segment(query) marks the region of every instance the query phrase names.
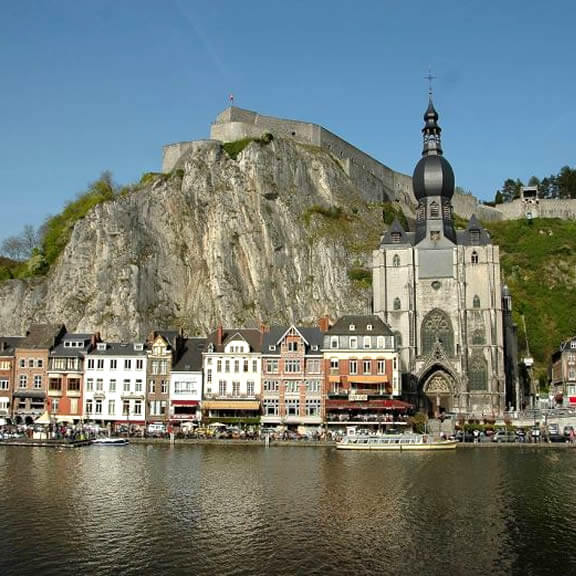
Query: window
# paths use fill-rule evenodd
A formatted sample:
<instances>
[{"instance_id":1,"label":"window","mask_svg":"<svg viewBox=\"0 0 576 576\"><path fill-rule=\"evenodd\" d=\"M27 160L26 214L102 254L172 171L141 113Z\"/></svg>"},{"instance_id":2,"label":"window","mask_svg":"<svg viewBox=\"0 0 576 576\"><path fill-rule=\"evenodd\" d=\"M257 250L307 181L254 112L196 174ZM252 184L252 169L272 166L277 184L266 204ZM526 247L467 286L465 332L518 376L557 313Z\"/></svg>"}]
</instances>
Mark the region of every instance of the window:
<instances>
[{"instance_id":1,"label":"window","mask_svg":"<svg viewBox=\"0 0 576 576\"><path fill-rule=\"evenodd\" d=\"M223 360L219 359L217 361L217 372L221 372L222 370L222 361Z\"/></svg>"},{"instance_id":2,"label":"window","mask_svg":"<svg viewBox=\"0 0 576 576\"><path fill-rule=\"evenodd\" d=\"M287 348L289 352L297 352L298 350L298 342L296 341L289 341L287 344Z\"/></svg>"},{"instance_id":3,"label":"window","mask_svg":"<svg viewBox=\"0 0 576 576\"><path fill-rule=\"evenodd\" d=\"M266 372L269 373L278 373L279 371L279 360L277 359L267 359L266 362Z\"/></svg>"},{"instance_id":4,"label":"window","mask_svg":"<svg viewBox=\"0 0 576 576\"><path fill-rule=\"evenodd\" d=\"M92 378L88 378L86 381L86 391L88 392L92 392L94 388L94 381Z\"/></svg>"},{"instance_id":5,"label":"window","mask_svg":"<svg viewBox=\"0 0 576 576\"><path fill-rule=\"evenodd\" d=\"M333 373L338 371L339 367L339 363L338 359L331 359L330 362L330 371Z\"/></svg>"},{"instance_id":6,"label":"window","mask_svg":"<svg viewBox=\"0 0 576 576\"><path fill-rule=\"evenodd\" d=\"M471 255L471 263L473 264L477 264L478 262L478 253L475 251L473 251Z\"/></svg>"},{"instance_id":7,"label":"window","mask_svg":"<svg viewBox=\"0 0 576 576\"><path fill-rule=\"evenodd\" d=\"M0 379L0 390L8 390L8 385L9 383L7 379Z\"/></svg>"},{"instance_id":8,"label":"window","mask_svg":"<svg viewBox=\"0 0 576 576\"><path fill-rule=\"evenodd\" d=\"M363 374L367 375L371 374L371 364L372 364L371 360L364 360L363 363Z\"/></svg>"},{"instance_id":9,"label":"window","mask_svg":"<svg viewBox=\"0 0 576 576\"><path fill-rule=\"evenodd\" d=\"M26 388L27 386L27 375L23 374L19 376L19 387L22 388Z\"/></svg>"},{"instance_id":10,"label":"window","mask_svg":"<svg viewBox=\"0 0 576 576\"><path fill-rule=\"evenodd\" d=\"M446 352L448 356L453 356L453 331L450 319L446 313L438 309L434 309L426 315L422 323L421 328L422 347L421 354L425 355L431 352L436 342L440 343Z\"/></svg>"},{"instance_id":11,"label":"window","mask_svg":"<svg viewBox=\"0 0 576 576\"><path fill-rule=\"evenodd\" d=\"M116 392L116 381L115 379L111 379L109 382L109 391L112 392Z\"/></svg>"},{"instance_id":12,"label":"window","mask_svg":"<svg viewBox=\"0 0 576 576\"><path fill-rule=\"evenodd\" d=\"M286 373L300 373L301 371L301 363L299 359L286 359L284 362L284 369Z\"/></svg>"},{"instance_id":13,"label":"window","mask_svg":"<svg viewBox=\"0 0 576 576\"><path fill-rule=\"evenodd\" d=\"M470 240L471 244L476 244L476 245L480 243L480 230L471 230L470 233Z\"/></svg>"},{"instance_id":14,"label":"window","mask_svg":"<svg viewBox=\"0 0 576 576\"><path fill-rule=\"evenodd\" d=\"M308 359L307 362L307 372L313 374L320 373L321 371L321 360L319 359Z\"/></svg>"},{"instance_id":15,"label":"window","mask_svg":"<svg viewBox=\"0 0 576 576\"><path fill-rule=\"evenodd\" d=\"M385 340L384 336L378 336L377 339L377 348L382 349L386 347L385 344Z\"/></svg>"},{"instance_id":16,"label":"window","mask_svg":"<svg viewBox=\"0 0 576 576\"><path fill-rule=\"evenodd\" d=\"M299 399L295 398L289 398L291 399L286 399L285 403L286 409L286 415L289 416L298 416L299 414L299 408L300 406Z\"/></svg>"},{"instance_id":17,"label":"window","mask_svg":"<svg viewBox=\"0 0 576 576\"><path fill-rule=\"evenodd\" d=\"M258 364L256 359L255 359L253 360L252 361L252 372L257 372L258 370Z\"/></svg>"},{"instance_id":18,"label":"window","mask_svg":"<svg viewBox=\"0 0 576 576\"><path fill-rule=\"evenodd\" d=\"M49 390L52 391L61 391L62 389L62 382L61 378L49 378Z\"/></svg>"},{"instance_id":19,"label":"window","mask_svg":"<svg viewBox=\"0 0 576 576\"><path fill-rule=\"evenodd\" d=\"M0 361L0 370L10 370L10 362L8 361Z\"/></svg>"},{"instance_id":20,"label":"window","mask_svg":"<svg viewBox=\"0 0 576 576\"><path fill-rule=\"evenodd\" d=\"M58 414L59 410L60 399L58 398L52 398L51 401L51 410L52 414Z\"/></svg>"},{"instance_id":21,"label":"window","mask_svg":"<svg viewBox=\"0 0 576 576\"><path fill-rule=\"evenodd\" d=\"M136 400L134 403L134 414L138 416L140 416L142 413L142 401L140 400Z\"/></svg>"},{"instance_id":22,"label":"window","mask_svg":"<svg viewBox=\"0 0 576 576\"><path fill-rule=\"evenodd\" d=\"M34 378L34 389L41 389L42 387L42 376L40 375L35 375Z\"/></svg>"},{"instance_id":23,"label":"window","mask_svg":"<svg viewBox=\"0 0 576 576\"><path fill-rule=\"evenodd\" d=\"M98 359L97 362L97 369L104 369L104 359Z\"/></svg>"},{"instance_id":24,"label":"window","mask_svg":"<svg viewBox=\"0 0 576 576\"><path fill-rule=\"evenodd\" d=\"M131 359L125 359L124 362L124 369L126 370L130 370L131 368Z\"/></svg>"},{"instance_id":25,"label":"window","mask_svg":"<svg viewBox=\"0 0 576 576\"><path fill-rule=\"evenodd\" d=\"M334 349L337 348L338 348L338 337L336 336L332 336L331 339L330 343L330 347Z\"/></svg>"},{"instance_id":26,"label":"window","mask_svg":"<svg viewBox=\"0 0 576 576\"><path fill-rule=\"evenodd\" d=\"M79 404L78 398L72 398L69 400L70 412L68 413L77 415L78 413L78 402Z\"/></svg>"},{"instance_id":27,"label":"window","mask_svg":"<svg viewBox=\"0 0 576 576\"><path fill-rule=\"evenodd\" d=\"M142 379L136 379L135 384L135 392L140 393L142 392L143 388L143 383Z\"/></svg>"},{"instance_id":28,"label":"window","mask_svg":"<svg viewBox=\"0 0 576 576\"><path fill-rule=\"evenodd\" d=\"M125 400L123 401L122 412L124 416L128 416L130 412L130 402L129 400Z\"/></svg>"},{"instance_id":29,"label":"window","mask_svg":"<svg viewBox=\"0 0 576 576\"><path fill-rule=\"evenodd\" d=\"M227 388L225 380L220 380L219 383L219 395L223 396L226 395L226 388Z\"/></svg>"},{"instance_id":30,"label":"window","mask_svg":"<svg viewBox=\"0 0 576 576\"><path fill-rule=\"evenodd\" d=\"M351 331L355 331L356 329L355 325L354 324L350 324L349 326L349 330Z\"/></svg>"},{"instance_id":31,"label":"window","mask_svg":"<svg viewBox=\"0 0 576 576\"><path fill-rule=\"evenodd\" d=\"M430 217L433 218L438 218L440 215L440 210L439 206L437 202L433 201L430 205Z\"/></svg>"},{"instance_id":32,"label":"window","mask_svg":"<svg viewBox=\"0 0 576 576\"><path fill-rule=\"evenodd\" d=\"M143 359L136 359L136 369L138 370L142 370L143 368L144 363Z\"/></svg>"},{"instance_id":33,"label":"window","mask_svg":"<svg viewBox=\"0 0 576 576\"><path fill-rule=\"evenodd\" d=\"M212 381L212 369L207 369L207 383L211 383Z\"/></svg>"},{"instance_id":34,"label":"window","mask_svg":"<svg viewBox=\"0 0 576 576\"><path fill-rule=\"evenodd\" d=\"M355 349L358 347L358 343L357 338L356 336L351 336L349 339L349 346L351 349Z\"/></svg>"},{"instance_id":35,"label":"window","mask_svg":"<svg viewBox=\"0 0 576 576\"><path fill-rule=\"evenodd\" d=\"M434 242L436 242L440 241L441 236L440 235L440 231L431 231L430 234L430 240Z\"/></svg>"},{"instance_id":36,"label":"window","mask_svg":"<svg viewBox=\"0 0 576 576\"><path fill-rule=\"evenodd\" d=\"M401 308L401 302L400 298L396 297L393 302L393 310L400 310Z\"/></svg>"},{"instance_id":37,"label":"window","mask_svg":"<svg viewBox=\"0 0 576 576\"><path fill-rule=\"evenodd\" d=\"M371 347L371 337L369 336L364 336L363 339L363 348L366 349L370 349Z\"/></svg>"},{"instance_id":38,"label":"window","mask_svg":"<svg viewBox=\"0 0 576 576\"><path fill-rule=\"evenodd\" d=\"M469 380L470 390L487 390L488 384L488 379L487 364L485 359L481 352L473 353L473 354L470 360L469 369Z\"/></svg>"},{"instance_id":39,"label":"window","mask_svg":"<svg viewBox=\"0 0 576 576\"><path fill-rule=\"evenodd\" d=\"M369 331L372 331L373 329L373 325L371 324L367 324L366 328L368 332Z\"/></svg>"},{"instance_id":40,"label":"window","mask_svg":"<svg viewBox=\"0 0 576 576\"><path fill-rule=\"evenodd\" d=\"M263 390L266 392L278 392L279 388L279 382L276 380L265 380L263 384Z\"/></svg>"},{"instance_id":41,"label":"window","mask_svg":"<svg viewBox=\"0 0 576 576\"><path fill-rule=\"evenodd\" d=\"M123 391L126 392L130 392L130 381L129 379L125 379L124 381L123 379Z\"/></svg>"},{"instance_id":42,"label":"window","mask_svg":"<svg viewBox=\"0 0 576 576\"><path fill-rule=\"evenodd\" d=\"M102 401L101 399L97 399L95 402L95 414L102 414Z\"/></svg>"},{"instance_id":43,"label":"window","mask_svg":"<svg viewBox=\"0 0 576 576\"><path fill-rule=\"evenodd\" d=\"M279 403L278 399L263 399L263 405L264 415L269 416L279 416Z\"/></svg>"},{"instance_id":44,"label":"window","mask_svg":"<svg viewBox=\"0 0 576 576\"><path fill-rule=\"evenodd\" d=\"M350 360L349 363L349 371L350 375L356 375L358 372L358 364L357 360Z\"/></svg>"},{"instance_id":45,"label":"window","mask_svg":"<svg viewBox=\"0 0 576 576\"><path fill-rule=\"evenodd\" d=\"M226 359L228 360L225 360L225 373L229 373L230 371L230 360Z\"/></svg>"},{"instance_id":46,"label":"window","mask_svg":"<svg viewBox=\"0 0 576 576\"><path fill-rule=\"evenodd\" d=\"M250 396L254 396L255 394L255 385L254 381L247 381L247 395Z\"/></svg>"},{"instance_id":47,"label":"window","mask_svg":"<svg viewBox=\"0 0 576 576\"><path fill-rule=\"evenodd\" d=\"M85 409L85 411L87 415L91 415L93 412L93 402L91 399L87 399L89 400L86 400Z\"/></svg>"},{"instance_id":48,"label":"window","mask_svg":"<svg viewBox=\"0 0 576 576\"><path fill-rule=\"evenodd\" d=\"M110 370L116 370L117 368L117 359L111 359L110 362Z\"/></svg>"},{"instance_id":49,"label":"window","mask_svg":"<svg viewBox=\"0 0 576 576\"><path fill-rule=\"evenodd\" d=\"M26 367L26 363L25 359L20 359L19 364L20 368L24 368Z\"/></svg>"},{"instance_id":50,"label":"window","mask_svg":"<svg viewBox=\"0 0 576 576\"><path fill-rule=\"evenodd\" d=\"M380 375L384 375L386 372L386 361L384 360L378 360L377 363L377 374Z\"/></svg>"},{"instance_id":51,"label":"window","mask_svg":"<svg viewBox=\"0 0 576 576\"><path fill-rule=\"evenodd\" d=\"M243 372L247 373L249 370L249 363L248 359L244 359L243 362Z\"/></svg>"},{"instance_id":52,"label":"window","mask_svg":"<svg viewBox=\"0 0 576 576\"><path fill-rule=\"evenodd\" d=\"M400 258L398 254L394 255L392 262L393 267L399 267L400 265Z\"/></svg>"},{"instance_id":53,"label":"window","mask_svg":"<svg viewBox=\"0 0 576 576\"><path fill-rule=\"evenodd\" d=\"M108 414L110 415L114 415L115 413L115 400L109 400L108 403Z\"/></svg>"},{"instance_id":54,"label":"window","mask_svg":"<svg viewBox=\"0 0 576 576\"><path fill-rule=\"evenodd\" d=\"M99 391L103 391L103 379L100 379L100 378L96 380L96 390Z\"/></svg>"},{"instance_id":55,"label":"window","mask_svg":"<svg viewBox=\"0 0 576 576\"><path fill-rule=\"evenodd\" d=\"M161 382L161 392L162 394L166 394L168 391L168 381L164 379Z\"/></svg>"},{"instance_id":56,"label":"window","mask_svg":"<svg viewBox=\"0 0 576 576\"><path fill-rule=\"evenodd\" d=\"M576 349L576 341L571 341L570 345L571 349Z\"/></svg>"},{"instance_id":57,"label":"window","mask_svg":"<svg viewBox=\"0 0 576 576\"><path fill-rule=\"evenodd\" d=\"M234 373L238 373L240 370L240 361L237 359L235 359L234 362Z\"/></svg>"},{"instance_id":58,"label":"window","mask_svg":"<svg viewBox=\"0 0 576 576\"><path fill-rule=\"evenodd\" d=\"M401 233L399 232L392 232L391 235L391 239L392 243L400 243L401 241Z\"/></svg>"},{"instance_id":59,"label":"window","mask_svg":"<svg viewBox=\"0 0 576 576\"><path fill-rule=\"evenodd\" d=\"M306 391L309 393L319 393L321 390L321 381L317 380L310 380L306 381Z\"/></svg>"},{"instance_id":60,"label":"window","mask_svg":"<svg viewBox=\"0 0 576 576\"><path fill-rule=\"evenodd\" d=\"M155 382L154 380L150 380L149 385L150 390L150 394L155 394L156 387Z\"/></svg>"},{"instance_id":61,"label":"window","mask_svg":"<svg viewBox=\"0 0 576 576\"><path fill-rule=\"evenodd\" d=\"M286 393L290 393L294 394L295 393L299 393L299 382L295 381L286 381L285 384L285 389Z\"/></svg>"},{"instance_id":62,"label":"window","mask_svg":"<svg viewBox=\"0 0 576 576\"><path fill-rule=\"evenodd\" d=\"M307 399L305 406L305 412L306 416L319 416L320 414L321 400L317 399Z\"/></svg>"},{"instance_id":63,"label":"window","mask_svg":"<svg viewBox=\"0 0 576 576\"><path fill-rule=\"evenodd\" d=\"M87 362L87 368L90 369L94 369L95 363L95 362L93 358L89 358Z\"/></svg>"},{"instance_id":64,"label":"window","mask_svg":"<svg viewBox=\"0 0 576 576\"><path fill-rule=\"evenodd\" d=\"M240 394L240 382L236 381L233 381L232 384L232 395L235 396L239 396Z\"/></svg>"}]
</instances>

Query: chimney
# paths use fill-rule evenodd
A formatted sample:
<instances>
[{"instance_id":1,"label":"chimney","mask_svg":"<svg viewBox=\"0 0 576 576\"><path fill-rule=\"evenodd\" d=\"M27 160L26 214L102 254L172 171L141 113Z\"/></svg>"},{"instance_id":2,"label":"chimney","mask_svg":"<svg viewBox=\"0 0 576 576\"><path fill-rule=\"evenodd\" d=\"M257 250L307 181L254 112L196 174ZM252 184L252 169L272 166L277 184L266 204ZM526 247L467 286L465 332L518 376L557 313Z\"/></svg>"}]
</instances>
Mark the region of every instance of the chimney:
<instances>
[{"instance_id":1,"label":"chimney","mask_svg":"<svg viewBox=\"0 0 576 576\"><path fill-rule=\"evenodd\" d=\"M218 346L221 346L223 342L223 328L221 324L219 324L217 328L217 332L216 343Z\"/></svg>"},{"instance_id":2,"label":"chimney","mask_svg":"<svg viewBox=\"0 0 576 576\"><path fill-rule=\"evenodd\" d=\"M323 315L325 316L320 317L318 321L318 326L321 332L326 332L329 330L330 324L330 317L327 315Z\"/></svg>"},{"instance_id":3,"label":"chimney","mask_svg":"<svg viewBox=\"0 0 576 576\"><path fill-rule=\"evenodd\" d=\"M270 327L266 324L263 322L261 322L260 325L260 331L262 334L267 333L270 331Z\"/></svg>"}]
</instances>

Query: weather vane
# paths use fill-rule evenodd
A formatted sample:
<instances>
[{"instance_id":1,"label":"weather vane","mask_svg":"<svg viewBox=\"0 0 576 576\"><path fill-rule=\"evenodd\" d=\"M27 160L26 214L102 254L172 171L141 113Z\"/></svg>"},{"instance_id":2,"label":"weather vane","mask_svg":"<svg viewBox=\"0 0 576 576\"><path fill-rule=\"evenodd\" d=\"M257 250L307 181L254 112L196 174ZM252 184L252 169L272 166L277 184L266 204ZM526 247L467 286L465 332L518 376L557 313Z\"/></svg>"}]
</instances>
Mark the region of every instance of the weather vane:
<instances>
[{"instance_id":1,"label":"weather vane","mask_svg":"<svg viewBox=\"0 0 576 576\"><path fill-rule=\"evenodd\" d=\"M436 77L432 75L431 68L429 68L428 73L424 78L428 80L429 86L429 91L428 89L429 96L432 96L432 80L436 78Z\"/></svg>"}]
</instances>

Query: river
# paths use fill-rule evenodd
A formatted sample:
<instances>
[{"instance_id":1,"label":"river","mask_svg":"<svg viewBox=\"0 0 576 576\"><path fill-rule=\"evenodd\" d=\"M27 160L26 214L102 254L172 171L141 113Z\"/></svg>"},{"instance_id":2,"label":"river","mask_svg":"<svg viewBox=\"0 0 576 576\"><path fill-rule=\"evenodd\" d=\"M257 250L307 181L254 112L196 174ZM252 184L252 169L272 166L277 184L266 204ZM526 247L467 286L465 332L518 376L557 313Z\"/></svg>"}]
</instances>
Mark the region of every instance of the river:
<instances>
[{"instance_id":1,"label":"river","mask_svg":"<svg viewBox=\"0 0 576 576\"><path fill-rule=\"evenodd\" d=\"M132 445L125 447L91 447L72 449L0 447L0 572L1 576L130 575L444 575L576 575L576 450L532 447L463 448L447 453L387 453L339 452L332 448L238 446Z\"/></svg>"}]
</instances>

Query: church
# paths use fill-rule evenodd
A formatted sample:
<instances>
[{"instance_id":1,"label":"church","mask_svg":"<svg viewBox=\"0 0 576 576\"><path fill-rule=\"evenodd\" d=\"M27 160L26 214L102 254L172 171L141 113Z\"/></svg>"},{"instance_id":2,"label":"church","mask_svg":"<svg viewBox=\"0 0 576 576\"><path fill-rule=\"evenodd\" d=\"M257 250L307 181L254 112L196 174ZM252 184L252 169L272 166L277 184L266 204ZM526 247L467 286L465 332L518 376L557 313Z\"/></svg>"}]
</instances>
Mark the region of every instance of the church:
<instances>
[{"instance_id":1,"label":"church","mask_svg":"<svg viewBox=\"0 0 576 576\"><path fill-rule=\"evenodd\" d=\"M373 293L374 311L389 325L396 335L401 371L404 375L403 395L419 409L436 416L447 412L479 416L501 415L505 409L506 395L502 294L499 248L493 244L488 233L473 215L465 230L456 230L451 200L454 192L454 174L451 166L443 155L438 117L430 95L429 104L424 116L422 157L415 167L412 182L417 205L414 231L405 231L397 220L382 237L379 248L373 252Z\"/></svg>"}]
</instances>

